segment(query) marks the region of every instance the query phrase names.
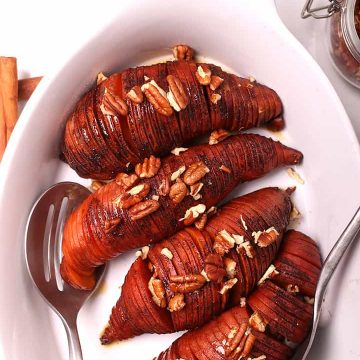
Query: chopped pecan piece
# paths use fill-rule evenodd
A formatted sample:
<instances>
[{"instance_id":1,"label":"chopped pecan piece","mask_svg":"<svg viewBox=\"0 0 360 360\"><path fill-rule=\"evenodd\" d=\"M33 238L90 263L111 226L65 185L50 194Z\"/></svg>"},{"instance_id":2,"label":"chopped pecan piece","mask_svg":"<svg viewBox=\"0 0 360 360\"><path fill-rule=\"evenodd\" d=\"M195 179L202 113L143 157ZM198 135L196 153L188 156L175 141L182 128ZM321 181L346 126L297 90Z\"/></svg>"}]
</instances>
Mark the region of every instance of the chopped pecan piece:
<instances>
[{"instance_id":1,"label":"chopped pecan piece","mask_svg":"<svg viewBox=\"0 0 360 360\"><path fill-rule=\"evenodd\" d=\"M184 223L186 226L192 224L195 220L197 218L206 211L206 206L203 204L199 204L195 206L188 209L185 214L184 218L183 218L178 221L184 221Z\"/></svg>"},{"instance_id":2,"label":"chopped pecan piece","mask_svg":"<svg viewBox=\"0 0 360 360\"><path fill-rule=\"evenodd\" d=\"M249 325L259 332L265 332L266 327L267 323L263 320L259 313L255 312L251 315L251 316L249 320Z\"/></svg>"},{"instance_id":3,"label":"chopped pecan piece","mask_svg":"<svg viewBox=\"0 0 360 360\"><path fill-rule=\"evenodd\" d=\"M176 181L176 183L172 185L170 189L169 196L175 203L179 203L184 199L187 194L188 191L185 183L179 178L177 178Z\"/></svg>"},{"instance_id":4,"label":"chopped pecan piece","mask_svg":"<svg viewBox=\"0 0 360 360\"><path fill-rule=\"evenodd\" d=\"M152 155L148 158L145 158L143 162L144 163L138 163L135 167L135 173L141 178L150 178L154 176L158 173L159 170L161 165L161 161L160 158L156 158L156 157Z\"/></svg>"},{"instance_id":5,"label":"chopped pecan piece","mask_svg":"<svg viewBox=\"0 0 360 360\"><path fill-rule=\"evenodd\" d=\"M162 249L160 253L165 256L171 260L173 259L173 255L171 251L167 248L166 247Z\"/></svg>"},{"instance_id":6,"label":"chopped pecan piece","mask_svg":"<svg viewBox=\"0 0 360 360\"><path fill-rule=\"evenodd\" d=\"M168 309L170 312L179 311L185 307L184 294L175 294L170 300L169 302Z\"/></svg>"},{"instance_id":7,"label":"chopped pecan piece","mask_svg":"<svg viewBox=\"0 0 360 360\"><path fill-rule=\"evenodd\" d=\"M289 168L287 171L288 175L298 182L298 183L303 185L305 183L304 181L296 170L292 168Z\"/></svg>"},{"instance_id":8,"label":"chopped pecan piece","mask_svg":"<svg viewBox=\"0 0 360 360\"><path fill-rule=\"evenodd\" d=\"M205 165L203 161L200 161L195 163L191 164L185 172L183 178L184 182L188 185L193 185L199 181L201 179L210 171L208 167Z\"/></svg>"},{"instance_id":9,"label":"chopped pecan piece","mask_svg":"<svg viewBox=\"0 0 360 360\"><path fill-rule=\"evenodd\" d=\"M199 193L203 187L205 185L201 182L197 182L199 183L196 183L192 185L190 185L190 195L194 197L199 194Z\"/></svg>"},{"instance_id":10,"label":"chopped pecan piece","mask_svg":"<svg viewBox=\"0 0 360 360\"><path fill-rule=\"evenodd\" d=\"M97 180L93 180L91 183L90 187L93 192L94 190L94 192L98 190L107 183Z\"/></svg>"},{"instance_id":11,"label":"chopped pecan piece","mask_svg":"<svg viewBox=\"0 0 360 360\"><path fill-rule=\"evenodd\" d=\"M201 288L206 282L206 280L203 275L199 274L190 274L188 275L170 275L170 290L176 293L187 293L192 292Z\"/></svg>"},{"instance_id":12,"label":"chopped pecan piece","mask_svg":"<svg viewBox=\"0 0 360 360\"><path fill-rule=\"evenodd\" d=\"M226 273L228 277L229 278L231 279L235 277L236 273L236 263L233 259L226 257L223 260L223 261L225 265Z\"/></svg>"},{"instance_id":13,"label":"chopped pecan piece","mask_svg":"<svg viewBox=\"0 0 360 360\"><path fill-rule=\"evenodd\" d=\"M211 75L211 80L209 85L211 90L215 91L222 83L225 80L220 77L215 75L213 75L212 77Z\"/></svg>"},{"instance_id":14,"label":"chopped pecan piece","mask_svg":"<svg viewBox=\"0 0 360 360\"><path fill-rule=\"evenodd\" d=\"M158 194L161 196L165 196L169 194L170 190L170 181L168 177L167 177L162 180L158 190Z\"/></svg>"},{"instance_id":15,"label":"chopped pecan piece","mask_svg":"<svg viewBox=\"0 0 360 360\"><path fill-rule=\"evenodd\" d=\"M140 87L136 85L128 92L126 96L133 102L136 104L139 104L143 102L143 94Z\"/></svg>"},{"instance_id":16,"label":"chopped pecan piece","mask_svg":"<svg viewBox=\"0 0 360 360\"><path fill-rule=\"evenodd\" d=\"M176 148L172 150L171 149L171 153L177 156L179 156L180 153L185 151L189 149L187 148L181 147L177 147L179 148Z\"/></svg>"},{"instance_id":17,"label":"chopped pecan piece","mask_svg":"<svg viewBox=\"0 0 360 360\"><path fill-rule=\"evenodd\" d=\"M222 164L219 168L220 170L226 173L229 173L230 175L231 171L231 170L226 166Z\"/></svg>"},{"instance_id":18,"label":"chopped pecan piece","mask_svg":"<svg viewBox=\"0 0 360 360\"><path fill-rule=\"evenodd\" d=\"M173 110L169 103L167 99L166 94L152 79L149 83L144 84L141 88L148 100L154 107L156 111L162 115L166 116L170 116L173 114Z\"/></svg>"},{"instance_id":19,"label":"chopped pecan piece","mask_svg":"<svg viewBox=\"0 0 360 360\"><path fill-rule=\"evenodd\" d=\"M174 181L184 173L186 169L185 165L181 166L178 170L174 171L171 175L171 181Z\"/></svg>"},{"instance_id":20,"label":"chopped pecan piece","mask_svg":"<svg viewBox=\"0 0 360 360\"><path fill-rule=\"evenodd\" d=\"M299 293L299 291L300 291L298 286L297 285L289 284L288 284L286 289L287 289L288 292L294 294Z\"/></svg>"},{"instance_id":21,"label":"chopped pecan piece","mask_svg":"<svg viewBox=\"0 0 360 360\"><path fill-rule=\"evenodd\" d=\"M244 241L238 245L236 249L238 253L241 253L243 251L247 257L252 258L254 257L255 253L253 248L249 241Z\"/></svg>"},{"instance_id":22,"label":"chopped pecan piece","mask_svg":"<svg viewBox=\"0 0 360 360\"><path fill-rule=\"evenodd\" d=\"M224 267L223 261L220 255L218 254L209 254L205 259L205 271L209 280L219 283L222 282L223 279L226 274L226 271Z\"/></svg>"},{"instance_id":23,"label":"chopped pecan piece","mask_svg":"<svg viewBox=\"0 0 360 360\"><path fill-rule=\"evenodd\" d=\"M148 200L138 203L130 208L129 211L130 218L134 221L141 219L156 211L160 206L161 205L157 202L159 201L151 200Z\"/></svg>"},{"instance_id":24,"label":"chopped pecan piece","mask_svg":"<svg viewBox=\"0 0 360 360\"><path fill-rule=\"evenodd\" d=\"M189 46L185 44L180 44L173 47L173 54L176 60L184 60L189 61L193 59L193 49Z\"/></svg>"},{"instance_id":25,"label":"chopped pecan piece","mask_svg":"<svg viewBox=\"0 0 360 360\"><path fill-rule=\"evenodd\" d=\"M147 259L147 255L148 255L150 249L149 246L145 246L143 247L139 250L137 251L135 255L138 257L141 257L143 261L144 260Z\"/></svg>"},{"instance_id":26,"label":"chopped pecan piece","mask_svg":"<svg viewBox=\"0 0 360 360\"><path fill-rule=\"evenodd\" d=\"M213 206L209 208L206 213L209 217L213 216L215 213L216 215L217 209L215 206Z\"/></svg>"},{"instance_id":27,"label":"chopped pecan piece","mask_svg":"<svg viewBox=\"0 0 360 360\"><path fill-rule=\"evenodd\" d=\"M180 80L176 77L172 75L167 75L167 79L169 86L169 91L167 94L167 98L169 101L171 106L177 111L178 111L182 110L186 108L189 102L189 100L188 96L185 91L183 85Z\"/></svg>"},{"instance_id":28,"label":"chopped pecan piece","mask_svg":"<svg viewBox=\"0 0 360 360\"><path fill-rule=\"evenodd\" d=\"M131 174L129 175L125 173L120 173L116 176L115 180L116 184L120 186L125 190L127 190L138 182L139 180L138 176L135 174Z\"/></svg>"},{"instance_id":29,"label":"chopped pecan piece","mask_svg":"<svg viewBox=\"0 0 360 360\"><path fill-rule=\"evenodd\" d=\"M224 284L221 290L220 289L220 294L222 294L222 295L228 292L238 281L238 279L236 278L232 278L234 279L227 280Z\"/></svg>"},{"instance_id":30,"label":"chopped pecan piece","mask_svg":"<svg viewBox=\"0 0 360 360\"><path fill-rule=\"evenodd\" d=\"M199 65L195 74L198 81L201 85L209 85L211 81L211 71L207 65L205 64L201 64L203 65Z\"/></svg>"},{"instance_id":31,"label":"chopped pecan piece","mask_svg":"<svg viewBox=\"0 0 360 360\"><path fill-rule=\"evenodd\" d=\"M165 289L163 284L161 280L153 277L151 277L148 284L148 287L152 295L152 298L156 305L157 305L162 308L165 308L166 306Z\"/></svg>"},{"instance_id":32,"label":"chopped pecan piece","mask_svg":"<svg viewBox=\"0 0 360 360\"><path fill-rule=\"evenodd\" d=\"M194 223L196 228L200 230L204 229L205 226L207 222L207 214L202 214L200 217L200 219Z\"/></svg>"},{"instance_id":33,"label":"chopped pecan piece","mask_svg":"<svg viewBox=\"0 0 360 360\"><path fill-rule=\"evenodd\" d=\"M213 248L216 252L222 256L235 246L236 240L234 237L225 230L222 230L216 235L214 243Z\"/></svg>"},{"instance_id":34,"label":"chopped pecan piece","mask_svg":"<svg viewBox=\"0 0 360 360\"><path fill-rule=\"evenodd\" d=\"M280 273L276 270L276 268L272 263L258 282L257 284L260 285L266 281L267 279L271 279Z\"/></svg>"},{"instance_id":35,"label":"chopped pecan piece","mask_svg":"<svg viewBox=\"0 0 360 360\"><path fill-rule=\"evenodd\" d=\"M216 130L211 133L209 139L209 145L214 145L222 141L231 135L230 132L227 131L223 129L218 129L220 130Z\"/></svg>"},{"instance_id":36,"label":"chopped pecan piece","mask_svg":"<svg viewBox=\"0 0 360 360\"><path fill-rule=\"evenodd\" d=\"M221 99L221 95L216 93L212 93L214 94L211 94L210 99L211 102L216 105L218 101L222 100Z\"/></svg>"},{"instance_id":37,"label":"chopped pecan piece","mask_svg":"<svg viewBox=\"0 0 360 360\"><path fill-rule=\"evenodd\" d=\"M96 81L97 85L101 84L104 81L108 79L109 78L102 73L104 72L99 72L97 76L97 80Z\"/></svg>"},{"instance_id":38,"label":"chopped pecan piece","mask_svg":"<svg viewBox=\"0 0 360 360\"><path fill-rule=\"evenodd\" d=\"M105 115L108 115L117 116L120 114L124 116L128 115L128 109L126 104L125 101L116 95L112 94L106 87L104 93L100 107L101 112Z\"/></svg>"},{"instance_id":39,"label":"chopped pecan piece","mask_svg":"<svg viewBox=\"0 0 360 360\"><path fill-rule=\"evenodd\" d=\"M273 227L271 227L264 231L261 231L253 232L252 235L254 238L254 242L260 247L266 247L270 245L276 241L278 239L279 235L278 231Z\"/></svg>"}]
</instances>

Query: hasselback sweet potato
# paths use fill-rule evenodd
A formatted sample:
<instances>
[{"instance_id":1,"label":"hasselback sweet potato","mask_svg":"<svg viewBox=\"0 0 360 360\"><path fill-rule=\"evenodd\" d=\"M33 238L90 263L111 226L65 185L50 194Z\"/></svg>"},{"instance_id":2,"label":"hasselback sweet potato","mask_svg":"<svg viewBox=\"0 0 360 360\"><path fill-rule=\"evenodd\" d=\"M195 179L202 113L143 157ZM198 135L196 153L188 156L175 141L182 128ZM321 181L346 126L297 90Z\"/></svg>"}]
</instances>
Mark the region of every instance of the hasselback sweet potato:
<instances>
[{"instance_id":1,"label":"hasselback sweet potato","mask_svg":"<svg viewBox=\"0 0 360 360\"><path fill-rule=\"evenodd\" d=\"M127 175L120 173L114 181L102 187L88 198L70 216L65 225L62 247L63 255L61 266L61 273L64 279L73 286L87 290L94 286L94 269L119 254L131 249L157 242L172 235L181 229L195 221L204 221L203 214L223 199L237 184L260 177L279 166L299 163L302 158L302 153L272 140L258 135L245 134L231 137L215 145L199 145L177 155L171 155L163 160L159 169L159 160L153 157L136 167L137 174ZM150 176L157 171L156 175Z\"/></svg>"},{"instance_id":2,"label":"hasselback sweet potato","mask_svg":"<svg viewBox=\"0 0 360 360\"><path fill-rule=\"evenodd\" d=\"M127 274L120 298L113 309L108 326L101 338L103 345L115 340L122 340L143 333L164 333L194 328L202 325L217 315L228 305L231 293L232 302L239 304L241 298L247 296L262 276L273 260L280 245L283 234L288 224L292 206L289 194L277 188L264 188L231 201L210 219L203 230L189 227L179 232L170 238L157 244L149 250L147 257L137 259Z\"/></svg>"},{"instance_id":3,"label":"hasselback sweet potato","mask_svg":"<svg viewBox=\"0 0 360 360\"><path fill-rule=\"evenodd\" d=\"M269 276L256 288L242 307L238 305L227 311L204 326L183 335L177 340L165 351L158 356L156 360L174 360L178 359L195 360L202 360L213 359L218 360L243 359L289 360L293 354L293 348L288 346L289 341L299 343L304 339L310 328L312 320L313 307L311 299L315 294L315 288L310 289L305 282L310 281L316 285L320 274L321 264L319 250L314 241L302 233L292 230L285 234L279 253ZM301 251L297 252L300 245ZM304 293L303 289L307 289Z\"/></svg>"},{"instance_id":4,"label":"hasselback sweet potato","mask_svg":"<svg viewBox=\"0 0 360 360\"><path fill-rule=\"evenodd\" d=\"M235 131L243 130L258 126L279 116L282 112L282 105L279 97L274 91L263 85L225 72L218 66L207 64L198 64L192 61L175 61L128 69L111 76L92 89L82 97L67 120L63 138L62 152L67 162L80 176L101 179L113 179L118 172L129 170L129 166L137 163L152 154L160 156L198 136L220 128ZM212 80L212 84L204 85L201 76Z\"/></svg>"}]
</instances>

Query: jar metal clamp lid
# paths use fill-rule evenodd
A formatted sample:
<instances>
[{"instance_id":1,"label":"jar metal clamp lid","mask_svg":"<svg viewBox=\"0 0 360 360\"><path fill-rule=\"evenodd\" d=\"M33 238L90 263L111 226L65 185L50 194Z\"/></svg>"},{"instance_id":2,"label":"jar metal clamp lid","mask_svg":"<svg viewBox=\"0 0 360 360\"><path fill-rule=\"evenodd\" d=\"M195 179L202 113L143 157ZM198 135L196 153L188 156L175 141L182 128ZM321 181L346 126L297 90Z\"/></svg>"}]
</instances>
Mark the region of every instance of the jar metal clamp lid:
<instances>
[{"instance_id":1,"label":"jar metal clamp lid","mask_svg":"<svg viewBox=\"0 0 360 360\"><path fill-rule=\"evenodd\" d=\"M310 16L317 19L327 18L331 16L336 12L340 11L341 9L341 1L335 0L329 0L329 5L317 7L314 7L313 4L314 0L307 0L301 14L301 17L305 19L306 18L310 17Z\"/></svg>"}]
</instances>

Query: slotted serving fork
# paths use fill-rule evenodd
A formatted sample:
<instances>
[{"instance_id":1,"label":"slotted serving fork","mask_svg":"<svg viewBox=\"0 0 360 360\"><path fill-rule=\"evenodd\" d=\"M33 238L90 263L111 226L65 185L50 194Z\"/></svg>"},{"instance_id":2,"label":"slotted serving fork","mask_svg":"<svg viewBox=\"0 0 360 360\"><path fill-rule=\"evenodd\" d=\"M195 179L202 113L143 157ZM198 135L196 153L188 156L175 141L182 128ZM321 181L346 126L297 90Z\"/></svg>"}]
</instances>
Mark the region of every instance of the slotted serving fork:
<instances>
[{"instance_id":1,"label":"slotted serving fork","mask_svg":"<svg viewBox=\"0 0 360 360\"><path fill-rule=\"evenodd\" d=\"M61 245L65 221L73 209L77 207L90 193L88 189L76 183L70 182L62 182L51 187L41 195L34 205L30 213L26 229L25 248L26 263L30 276L43 298L57 314L63 322L67 336L69 348L69 360L79 360L83 359L76 322L78 314L82 306L95 290L87 291L75 289L63 282L59 271L61 258ZM97 273L97 283L98 285L106 267L102 266Z\"/></svg>"}]
</instances>

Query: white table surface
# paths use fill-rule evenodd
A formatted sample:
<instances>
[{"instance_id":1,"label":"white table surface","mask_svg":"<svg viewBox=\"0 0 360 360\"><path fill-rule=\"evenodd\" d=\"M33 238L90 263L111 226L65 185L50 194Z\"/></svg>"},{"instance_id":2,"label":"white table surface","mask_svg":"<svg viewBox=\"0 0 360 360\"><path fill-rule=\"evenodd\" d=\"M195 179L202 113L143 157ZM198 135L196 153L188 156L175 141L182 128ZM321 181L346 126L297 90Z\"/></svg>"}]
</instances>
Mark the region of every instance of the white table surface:
<instances>
[{"instance_id":1,"label":"white table surface","mask_svg":"<svg viewBox=\"0 0 360 360\"><path fill-rule=\"evenodd\" d=\"M77 1L64 0L60 2L39 0L14 0L8 1L2 0L0 4L0 55L18 57L19 77L46 75L51 72L52 68L62 64L77 48L78 44L95 32L105 21L99 19L109 19L114 16L121 3L119 0L93 1L75 0ZM349 115L358 138L360 140L360 91L347 83L341 78L330 63L325 43L326 31L326 21L310 19L304 20L299 17L304 1L300 0L276 0L280 16L291 31L308 50L321 66L331 81L342 101Z\"/></svg>"}]
</instances>

